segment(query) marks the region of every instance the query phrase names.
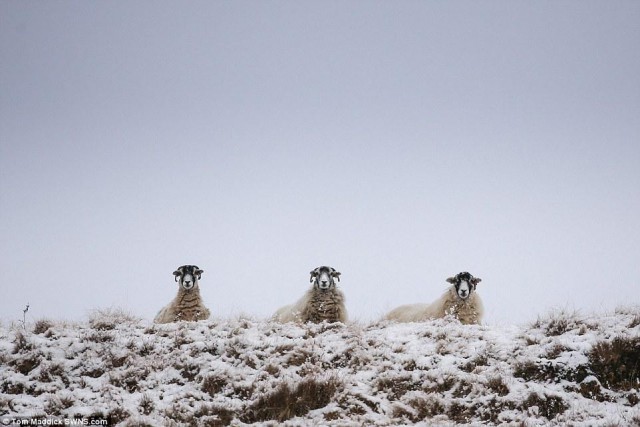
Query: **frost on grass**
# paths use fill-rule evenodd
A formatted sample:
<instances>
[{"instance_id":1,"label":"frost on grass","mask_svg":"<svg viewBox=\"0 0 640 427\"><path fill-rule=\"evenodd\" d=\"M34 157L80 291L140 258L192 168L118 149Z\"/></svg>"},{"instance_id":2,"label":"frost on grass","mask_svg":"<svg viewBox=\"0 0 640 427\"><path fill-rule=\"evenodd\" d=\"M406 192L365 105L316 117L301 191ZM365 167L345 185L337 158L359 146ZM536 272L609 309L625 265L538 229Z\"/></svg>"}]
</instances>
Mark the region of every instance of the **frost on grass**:
<instances>
[{"instance_id":1,"label":"frost on grass","mask_svg":"<svg viewBox=\"0 0 640 427\"><path fill-rule=\"evenodd\" d=\"M42 319L29 328L0 328L0 415L45 415L69 417L105 417L124 426L145 425L392 425L418 423L440 425L516 424L522 425L632 425L640 420L639 366L640 354L640 308L627 308L611 314L589 315L554 311L526 327L464 326L450 318L421 323L282 325L248 318L207 320L203 322L154 325L117 310L94 312L87 323L71 324Z\"/></svg>"}]
</instances>

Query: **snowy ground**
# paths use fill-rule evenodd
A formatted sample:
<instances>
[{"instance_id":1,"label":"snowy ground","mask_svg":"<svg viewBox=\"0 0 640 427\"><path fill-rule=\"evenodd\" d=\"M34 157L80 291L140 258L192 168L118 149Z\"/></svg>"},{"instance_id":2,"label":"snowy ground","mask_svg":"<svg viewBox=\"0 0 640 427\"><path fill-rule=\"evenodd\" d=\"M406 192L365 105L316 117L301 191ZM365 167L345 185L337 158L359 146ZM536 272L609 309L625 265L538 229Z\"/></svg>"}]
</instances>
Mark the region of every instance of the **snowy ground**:
<instances>
[{"instance_id":1,"label":"snowy ground","mask_svg":"<svg viewBox=\"0 0 640 427\"><path fill-rule=\"evenodd\" d=\"M96 313L85 324L43 320L23 327L20 323L0 325L0 415L5 419L19 416L78 417L108 417L112 423L131 426L156 425L239 425L257 423L263 425L391 425L422 423L426 425L582 425L587 426L640 425L640 306L604 314L584 315L559 312L549 314L526 326L464 326L452 319L406 324L381 323L359 324L282 325L249 319L216 319L204 322L155 325L116 311Z\"/></svg>"}]
</instances>

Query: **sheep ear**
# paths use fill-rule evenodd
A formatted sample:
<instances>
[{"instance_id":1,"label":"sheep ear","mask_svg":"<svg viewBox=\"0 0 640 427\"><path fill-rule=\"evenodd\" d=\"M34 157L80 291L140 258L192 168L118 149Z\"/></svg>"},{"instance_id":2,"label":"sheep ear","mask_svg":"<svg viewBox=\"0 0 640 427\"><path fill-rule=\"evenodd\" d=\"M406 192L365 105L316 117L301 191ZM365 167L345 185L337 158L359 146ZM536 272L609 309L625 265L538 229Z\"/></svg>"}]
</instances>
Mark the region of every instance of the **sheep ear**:
<instances>
[{"instance_id":1,"label":"sheep ear","mask_svg":"<svg viewBox=\"0 0 640 427\"><path fill-rule=\"evenodd\" d=\"M450 277L446 279L447 282L453 284L457 283L456 282L456 278L454 277Z\"/></svg>"},{"instance_id":2,"label":"sheep ear","mask_svg":"<svg viewBox=\"0 0 640 427\"><path fill-rule=\"evenodd\" d=\"M340 277L341 273L337 271L334 270L332 274L335 278L336 277L338 282L340 281Z\"/></svg>"},{"instance_id":3,"label":"sheep ear","mask_svg":"<svg viewBox=\"0 0 640 427\"><path fill-rule=\"evenodd\" d=\"M198 268L195 272L195 276L196 275L198 276L198 280L202 279L201 278L201 276L204 271L205 270L199 269Z\"/></svg>"},{"instance_id":4,"label":"sheep ear","mask_svg":"<svg viewBox=\"0 0 640 427\"><path fill-rule=\"evenodd\" d=\"M472 279L472 283L473 281L474 285L478 285L477 284L482 281L482 279L475 277Z\"/></svg>"},{"instance_id":5,"label":"sheep ear","mask_svg":"<svg viewBox=\"0 0 640 427\"><path fill-rule=\"evenodd\" d=\"M178 280L178 276L179 278L182 274L183 273L179 270L177 270L173 272L174 277L175 275L175 279L176 283Z\"/></svg>"}]
</instances>

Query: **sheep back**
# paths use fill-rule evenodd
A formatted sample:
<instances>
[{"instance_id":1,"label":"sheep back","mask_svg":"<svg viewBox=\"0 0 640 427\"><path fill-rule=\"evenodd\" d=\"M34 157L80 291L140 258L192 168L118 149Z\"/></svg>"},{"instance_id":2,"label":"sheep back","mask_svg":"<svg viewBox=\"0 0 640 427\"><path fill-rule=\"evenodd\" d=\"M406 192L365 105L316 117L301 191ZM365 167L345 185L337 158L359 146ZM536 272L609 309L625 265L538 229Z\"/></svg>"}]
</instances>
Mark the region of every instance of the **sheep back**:
<instances>
[{"instance_id":1,"label":"sheep back","mask_svg":"<svg viewBox=\"0 0 640 427\"><path fill-rule=\"evenodd\" d=\"M272 318L272 320L282 323L293 322L300 322L300 312L297 308L297 304L291 304L286 306L282 307L276 311Z\"/></svg>"},{"instance_id":2,"label":"sheep back","mask_svg":"<svg viewBox=\"0 0 640 427\"><path fill-rule=\"evenodd\" d=\"M430 316L428 310L430 304L410 304L406 305L403 305L396 308L387 314L385 317L386 320L391 320L401 322L415 322L422 321L434 316Z\"/></svg>"},{"instance_id":3,"label":"sheep back","mask_svg":"<svg viewBox=\"0 0 640 427\"><path fill-rule=\"evenodd\" d=\"M482 318L484 311L482 302L478 294L474 292L467 300L462 300L458 297L454 287L450 287L439 299L430 304L410 304L397 307L386 315L384 319L400 322L417 322L437 318L442 318L448 315L454 316L463 324L479 324Z\"/></svg>"},{"instance_id":4,"label":"sheep back","mask_svg":"<svg viewBox=\"0 0 640 427\"><path fill-rule=\"evenodd\" d=\"M210 311L204 306L198 289L187 291L180 289L175 299L167 306L160 310L154 321L156 323L170 323L178 321L195 321L208 319L210 316Z\"/></svg>"}]
</instances>

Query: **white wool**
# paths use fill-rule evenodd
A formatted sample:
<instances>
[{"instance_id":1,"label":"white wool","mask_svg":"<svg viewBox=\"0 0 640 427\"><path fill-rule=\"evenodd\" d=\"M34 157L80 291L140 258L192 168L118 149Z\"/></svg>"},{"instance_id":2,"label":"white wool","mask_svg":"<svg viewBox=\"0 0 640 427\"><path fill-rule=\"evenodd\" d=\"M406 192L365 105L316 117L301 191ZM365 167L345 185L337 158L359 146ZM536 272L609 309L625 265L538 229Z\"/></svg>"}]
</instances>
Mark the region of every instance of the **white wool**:
<instances>
[{"instance_id":1,"label":"white wool","mask_svg":"<svg viewBox=\"0 0 640 427\"><path fill-rule=\"evenodd\" d=\"M481 298L475 291L465 300L461 299L456 293L455 286L451 286L447 290L439 299L429 304L413 304L400 306L389 312L384 319L402 322L416 322L423 321L428 319L441 318L451 314L464 324L480 324L484 313L484 309Z\"/></svg>"},{"instance_id":2,"label":"white wool","mask_svg":"<svg viewBox=\"0 0 640 427\"><path fill-rule=\"evenodd\" d=\"M274 315L273 314L272 320L282 323L294 322L301 323L300 318L301 311L299 307L300 301L297 302L297 303L284 306L278 309Z\"/></svg>"},{"instance_id":3,"label":"white wool","mask_svg":"<svg viewBox=\"0 0 640 427\"><path fill-rule=\"evenodd\" d=\"M170 323L178 321L194 321L208 319L210 315L210 311L205 307L200 294L198 284L195 287L188 291L180 287L177 295L171 303L160 310L154 319L154 323Z\"/></svg>"},{"instance_id":4,"label":"white wool","mask_svg":"<svg viewBox=\"0 0 640 427\"><path fill-rule=\"evenodd\" d=\"M311 321L317 322L320 319L331 321L337 321L345 323L347 320L347 312L344 303L344 296L342 292L336 288L323 291L312 286L296 303L282 307L272 316L272 320L282 323L292 322L299 323L305 323ZM323 305L330 305L335 314L327 318Z\"/></svg>"}]
</instances>

